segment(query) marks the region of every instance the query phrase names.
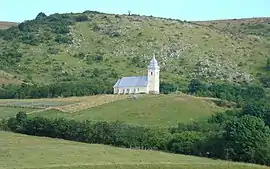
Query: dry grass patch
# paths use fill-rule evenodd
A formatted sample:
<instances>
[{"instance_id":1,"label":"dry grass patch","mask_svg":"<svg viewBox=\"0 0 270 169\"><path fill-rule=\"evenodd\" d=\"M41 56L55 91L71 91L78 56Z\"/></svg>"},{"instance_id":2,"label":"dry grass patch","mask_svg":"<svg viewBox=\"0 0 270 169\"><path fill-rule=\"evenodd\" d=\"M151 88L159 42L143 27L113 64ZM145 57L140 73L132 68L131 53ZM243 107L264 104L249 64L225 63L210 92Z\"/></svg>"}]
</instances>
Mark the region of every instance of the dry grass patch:
<instances>
[{"instance_id":1,"label":"dry grass patch","mask_svg":"<svg viewBox=\"0 0 270 169\"><path fill-rule=\"evenodd\" d=\"M12 22L0 21L0 29L7 29L12 26L18 25L18 23L14 22Z\"/></svg>"},{"instance_id":2,"label":"dry grass patch","mask_svg":"<svg viewBox=\"0 0 270 169\"><path fill-rule=\"evenodd\" d=\"M65 106L60 106L52 108L63 112L68 112L72 113L88 109L93 107L120 100L128 98L128 96L126 95L97 95L95 96L89 96L87 97L83 100L79 102L73 104L63 105Z\"/></svg>"},{"instance_id":3,"label":"dry grass patch","mask_svg":"<svg viewBox=\"0 0 270 169\"><path fill-rule=\"evenodd\" d=\"M128 96L126 95L111 95L108 94L104 95L99 95L87 96L79 97L57 98L53 98L31 99L1 99L0 102L0 107L13 107L32 108L37 108L47 110L58 110L64 112L74 112L81 111L87 109L104 104L128 98Z\"/></svg>"}]
</instances>

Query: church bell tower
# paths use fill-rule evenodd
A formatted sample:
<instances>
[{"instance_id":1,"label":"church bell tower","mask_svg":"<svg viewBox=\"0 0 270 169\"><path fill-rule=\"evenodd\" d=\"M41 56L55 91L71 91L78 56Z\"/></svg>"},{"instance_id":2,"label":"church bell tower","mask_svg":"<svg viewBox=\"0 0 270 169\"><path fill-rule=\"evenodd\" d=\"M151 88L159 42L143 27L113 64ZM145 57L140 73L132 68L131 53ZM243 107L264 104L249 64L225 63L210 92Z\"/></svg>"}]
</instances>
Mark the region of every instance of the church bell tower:
<instances>
[{"instance_id":1,"label":"church bell tower","mask_svg":"<svg viewBox=\"0 0 270 169\"><path fill-rule=\"evenodd\" d=\"M159 94L159 87L160 83L159 80L159 76L160 68L156 59L155 60L155 56L153 56L152 60L151 60L149 65L148 66L148 79L149 89L149 93L158 94Z\"/></svg>"}]
</instances>

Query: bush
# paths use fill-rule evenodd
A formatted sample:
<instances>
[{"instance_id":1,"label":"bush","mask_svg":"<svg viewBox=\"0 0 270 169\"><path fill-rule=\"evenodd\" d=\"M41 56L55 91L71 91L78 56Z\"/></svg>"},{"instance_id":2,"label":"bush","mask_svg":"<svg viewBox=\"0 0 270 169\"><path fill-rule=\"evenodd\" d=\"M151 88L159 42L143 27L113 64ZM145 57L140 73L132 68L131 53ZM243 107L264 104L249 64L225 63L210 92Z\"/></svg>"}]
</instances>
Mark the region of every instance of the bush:
<instances>
[{"instance_id":1,"label":"bush","mask_svg":"<svg viewBox=\"0 0 270 169\"><path fill-rule=\"evenodd\" d=\"M204 140L205 138L205 137L204 133L200 132L192 131L184 131L184 132L173 134L172 139L169 141L168 146L168 150L175 153L178 153L190 155L197 155L200 153L198 153L200 148L198 143Z\"/></svg>"},{"instance_id":2,"label":"bush","mask_svg":"<svg viewBox=\"0 0 270 169\"><path fill-rule=\"evenodd\" d=\"M177 86L173 84L162 82L160 84L160 93L167 94L177 91Z\"/></svg>"},{"instance_id":3,"label":"bush","mask_svg":"<svg viewBox=\"0 0 270 169\"><path fill-rule=\"evenodd\" d=\"M75 21L78 22L82 22L90 20L89 19L87 15L83 14L84 15L79 15L75 17Z\"/></svg>"},{"instance_id":4,"label":"bush","mask_svg":"<svg viewBox=\"0 0 270 169\"><path fill-rule=\"evenodd\" d=\"M262 87L261 86L249 85L238 85L226 83L214 83L210 85L202 82L197 79L193 79L188 86L189 90L190 93L199 96L201 96L219 98L223 100L233 101L241 105L242 105L246 102L251 101L255 101L261 99L266 98L266 93Z\"/></svg>"}]
</instances>

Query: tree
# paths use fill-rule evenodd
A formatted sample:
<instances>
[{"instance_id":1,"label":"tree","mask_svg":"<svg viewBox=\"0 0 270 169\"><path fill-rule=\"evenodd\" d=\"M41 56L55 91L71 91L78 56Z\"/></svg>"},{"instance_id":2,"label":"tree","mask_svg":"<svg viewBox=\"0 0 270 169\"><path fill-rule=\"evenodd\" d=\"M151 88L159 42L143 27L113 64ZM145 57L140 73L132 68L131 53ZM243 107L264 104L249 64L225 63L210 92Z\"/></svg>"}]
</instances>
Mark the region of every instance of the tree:
<instances>
[{"instance_id":1,"label":"tree","mask_svg":"<svg viewBox=\"0 0 270 169\"><path fill-rule=\"evenodd\" d=\"M270 164L270 130L268 126L266 126L263 120L257 117L246 115L239 118L235 118L226 124L225 131L223 135L223 139L225 140L224 154L228 157L226 158L237 161L250 162L254 162L262 164Z\"/></svg>"},{"instance_id":2,"label":"tree","mask_svg":"<svg viewBox=\"0 0 270 169\"><path fill-rule=\"evenodd\" d=\"M266 71L270 71L270 57L268 58L267 59L267 60L265 68Z\"/></svg>"},{"instance_id":3,"label":"tree","mask_svg":"<svg viewBox=\"0 0 270 169\"><path fill-rule=\"evenodd\" d=\"M205 138L204 134L202 132L190 131L185 131L183 132L174 134L172 138L169 142L168 144L168 148L171 152L184 154L193 155L197 153L197 143Z\"/></svg>"},{"instance_id":4,"label":"tree","mask_svg":"<svg viewBox=\"0 0 270 169\"><path fill-rule=\"evenodd\" d=\"M266 124L270 126L270 103L269 105L268 100L263 100L261 101L252 101L244 105L242 113L244 115L248 115L255 116L264 120Z\"/></svg>"},{"instance_id":5,"label":"tree","mask_svg":"<svg viewBox=\"0 0 270 169\"><path fill-rule=\"evenodd\" d=\"M160 88L160 92L166 94L170 94L168 93L175 92L177 90L177 86L173 84L162 82L161 81Z\"/></svg>"},{"instance_id":6,"label":"tree","mask_svg":"<svg viewBox=\"0 0 270 169\"><path fill-rule=\"evenodd\" d=\"M23 22L18 25L18 29L21 31L25 31L25 23Z\"/></svg>"},{"instance_id":7,"label":"tree","mask_svg":"<svg viewBox=\"0 0 270 169\"><path fill-rule=\"evenodd\" d=\"M192 79L189 84L188 87L189 91L191 94L195 94L196 92L201 90L204 89L205 86L200 80L196 79Z\"/></svg>"},{"instance_id":8,"label":"tree","mask_svg":"<svg viewBox=\"0 0 270 169\"><path fill-rule=\"evenodd\" d=\"M17 112L16 119L17 123L16 127L16 131L22 133L24 133L24 129L27 122L27 114L24 112L19 112L18 114Z\"/></svg>"},{"instance_id":9,"label":"tree","mask_svg":"<svg viewBox=\"0 0 270 169\"><path fill-rule=\"evenodd\" d=\"M44 18L47 17L45 13L41 12L36 16L36 20L39 20Z\"/></svg>"},{"instance_id":10,"label":"tree","mask_svg":"<svg viewBox=\"0 0 270 169\"><path fill-rule=\"evenodd\" d=\"M26 121L27 119L27 114L25 112L19 111L21 112L18 112L16 116L16 120L20 123L22 123Z\"/></svg>"},{"instance_id":11,"label":"tree","mask_svg":"<svg viewBox=\"0 0 270 169\"><path fill-rule=\"evenodd\" d=\"M84 14L83 14L76 16L75 19L76 22L81 22L88 21L88 16Z\"/></svg>"}]
</instances>

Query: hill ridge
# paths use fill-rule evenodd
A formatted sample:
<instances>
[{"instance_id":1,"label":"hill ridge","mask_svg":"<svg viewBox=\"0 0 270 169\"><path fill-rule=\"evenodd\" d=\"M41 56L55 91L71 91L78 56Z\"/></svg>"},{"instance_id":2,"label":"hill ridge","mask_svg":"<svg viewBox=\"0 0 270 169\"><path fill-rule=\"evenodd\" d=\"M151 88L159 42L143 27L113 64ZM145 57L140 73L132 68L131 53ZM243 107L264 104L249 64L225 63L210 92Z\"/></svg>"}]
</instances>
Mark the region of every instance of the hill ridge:
<instances>
[{"instance_id":1,"label":"hill ridge","mask_svg":"<svg viewBox=\"0 0 270 169\"><path fill-rule=\"evenodd\" d=\"M262 36L258 34L255 38L243 33L243 36L230 35L224 31L223 27L215 26L209 27L210 21L206 24L199 24L196 22L188 22L180 20L147 16L131 15L120 15L86 11L82 13L75 13L55 14L48 16L40 12L34 20L24 22L15 27L2 31L3 37L0 43L4 44L2 50L13 58L18 55L18 59L12 60L8 57L1 60L6 65L2 69L7 72L13 74L17 78L28 82L45 84L52 83L56 83L56 79L63 82L68 81L84 80L93 78L104 79L108 79L108 84L112 85L117 78L128 75L135 75L146 70L146 66L150 55L156 54L158 60L161 66L161 80L168 83L181 83L186 84L191 78L200 78L210 82L222 81L233 83L251 82L258 83L260 79L265 73L262 69L266 63L267 56L270 52L268 50L269 44L267 40L267 34ZM16 48L19 53L12 53L8 48ZM16 38L8 36L15 31L18 35ZM33 37L27 40L26 37ZM242 33L237 30L238 34ZM256 30L250 28L248 30Z\"/></svg>"}]
</instances>

